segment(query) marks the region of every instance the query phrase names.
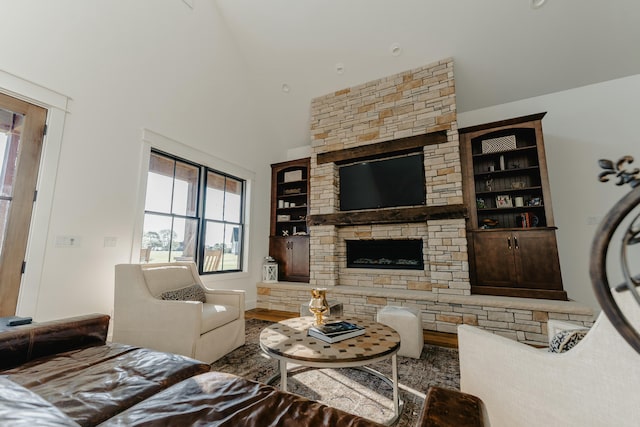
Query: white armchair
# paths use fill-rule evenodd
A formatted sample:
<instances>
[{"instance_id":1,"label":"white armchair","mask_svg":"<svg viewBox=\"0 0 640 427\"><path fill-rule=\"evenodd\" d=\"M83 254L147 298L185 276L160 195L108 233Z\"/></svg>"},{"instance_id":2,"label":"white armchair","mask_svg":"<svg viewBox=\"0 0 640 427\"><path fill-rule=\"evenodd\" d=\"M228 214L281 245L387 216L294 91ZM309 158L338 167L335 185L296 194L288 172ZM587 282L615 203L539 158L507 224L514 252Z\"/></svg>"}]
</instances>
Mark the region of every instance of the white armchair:
<instances>
[{"instance_id":1,"label":"white armchair","mask_svg":"<svg viewBox=\"0 0 640 427\"><path fill-rule=\"evenodd\" d=\"M194 262L178 262L158 264L121 264L115 266L115 295L113 325L113 341L168 352L180 354L210 363L245 343L244 291L232 290L216 290L206 288L201 281ZM185 288L195 284L200 285L205 291L206 302L166 300L161 299L161 294Z\"/></svg>"},{"instance_id":2,"label":"white armchair","mask_svg":"<svg viewBox=\"0 0 640 427\"><path fill-rule=\"evenodd\" d=\"M462 391L479 397L485 405L486 424L492 427L511 426L525 427L530 426L637 426L640 419L640 406L636 400L640 392L640 356L622 337L613 326L605 314L601 313L585 337L566 353L550 353L545 349L537 349L468 325L458 326L459 353ZM624 309L631 324L637 328L640 324L640 309L628 291L618 297L619 306ZM550 336L559 328L576 327L565 323L549 321Z\"/></svg>"}]
</instances>

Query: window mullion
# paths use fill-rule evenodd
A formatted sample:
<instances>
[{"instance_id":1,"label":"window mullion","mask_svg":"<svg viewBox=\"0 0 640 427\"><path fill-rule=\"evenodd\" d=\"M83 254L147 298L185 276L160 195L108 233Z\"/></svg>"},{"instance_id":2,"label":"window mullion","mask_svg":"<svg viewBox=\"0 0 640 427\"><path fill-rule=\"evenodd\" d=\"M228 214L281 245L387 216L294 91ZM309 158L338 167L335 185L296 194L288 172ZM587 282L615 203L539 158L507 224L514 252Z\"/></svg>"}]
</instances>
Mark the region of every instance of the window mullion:
<instances>
[{"instance_id":1,"label":"window mullion","mask_svg":"<svg viewBox=\"0 0 640 427\"><path fill-rule=\"evenodd\" d=\"M196 211L198 224L197 238L195 252L196 250L196 263L198 267L198 271L202 274L202 265L204 253L204 232L205 228L204 219L204 212L206 201L206 168L202 166L199 167L198 188L198 202Z\"/></svg>"}]
</instances>

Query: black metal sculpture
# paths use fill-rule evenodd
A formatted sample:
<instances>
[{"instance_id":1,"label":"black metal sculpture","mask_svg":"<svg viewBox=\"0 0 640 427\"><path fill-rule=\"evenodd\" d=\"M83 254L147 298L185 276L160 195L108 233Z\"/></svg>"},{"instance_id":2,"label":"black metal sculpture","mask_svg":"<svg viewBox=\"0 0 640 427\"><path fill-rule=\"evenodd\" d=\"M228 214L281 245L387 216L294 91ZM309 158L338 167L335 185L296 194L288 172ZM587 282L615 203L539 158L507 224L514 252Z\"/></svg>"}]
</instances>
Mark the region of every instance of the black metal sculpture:
<instances>
[{"instance_id":1,"label":"black metal sculpture","mask_svg":"<svg viewBox=\"0 0 640 427\"><path fill-rule=\"evenodd\" d=\"M608 175L614 175L618 178L617 185L629 184L633 190L615 204L605 217L597 229L592 243L590 272L593 288L599 303L610 321L622 336L636 351L640 354L640 332L632 326L614 299L607 276L606 265L607 254L613 235L636 207L640 206L640 170L636 168L627 171L624 166L633 162L633 157L627 155L614 163L606 159L599 160L599 165L604 171L599 174L599 181L604 182L609 181ZM628 256L628 247L640 243L640 215L636 214L624 231L621 244L620 256L625 282L615 287L616 292L628 291L632 293L636 301L640 306L640 295L637 288L640 284L640 276L632 277Z\"/></svg>"}]
</instances>

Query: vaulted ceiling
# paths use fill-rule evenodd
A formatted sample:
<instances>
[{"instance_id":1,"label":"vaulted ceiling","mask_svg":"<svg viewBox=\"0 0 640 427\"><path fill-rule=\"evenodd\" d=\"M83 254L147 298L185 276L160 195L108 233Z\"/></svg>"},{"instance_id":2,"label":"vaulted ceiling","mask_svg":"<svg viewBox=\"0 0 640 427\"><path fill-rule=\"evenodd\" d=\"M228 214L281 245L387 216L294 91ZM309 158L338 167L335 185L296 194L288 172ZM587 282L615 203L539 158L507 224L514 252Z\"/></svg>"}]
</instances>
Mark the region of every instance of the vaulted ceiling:
<instances>
[{"instance_id":1,"label":"vaulted ceiling","mask_svg":"<svg viewBox=\"0 0 640 427\"><path fill-rule=\"evenodd\" d=\"M215 0L232 36L232 42L245 62L251 82L257 93L261 110L286 148L308 144L308 119L310 99L327 93L451 57L454 61L458 112L464 112L640 73L640 2L629 0L548 0L539 8L533 8L527 0Z\"/></svg>"}]
</instances>

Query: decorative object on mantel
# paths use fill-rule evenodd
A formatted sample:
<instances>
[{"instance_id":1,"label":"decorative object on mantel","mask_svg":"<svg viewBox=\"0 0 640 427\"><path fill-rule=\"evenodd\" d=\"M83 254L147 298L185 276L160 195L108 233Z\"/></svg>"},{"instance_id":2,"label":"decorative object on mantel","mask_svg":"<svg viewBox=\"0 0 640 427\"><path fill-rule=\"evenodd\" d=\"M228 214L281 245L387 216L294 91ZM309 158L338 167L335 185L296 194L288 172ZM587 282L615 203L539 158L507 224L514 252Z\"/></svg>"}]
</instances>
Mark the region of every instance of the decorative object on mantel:
<instances>
[{"instance_id":1,"label":"decorative object on mantel","mask_svg":"<svg viewBox=\"0 0 640 427\"><path fill-rule=\"evenodd\" d=\"M326 288L313 288L311 291L312 297L309 303L309 310L315 315L314 325L318 326L324 323L323 315L329 311L329 305L326 299Z\"/></svg>"},{"instance_id":2,"label":"decorative object on mantel","mask_svg":"<svg viewBox=\"0 0 640 427\"><path fill-rule=\"evenodd\" d=\"M270 256L266 256L263 263L262 280L265 283L278 283L278 266L277 262L274 258Z\"/></svg>"},{"instance_id":3,"label":"decorative object on mantel","mask_svg":"<svg viewBox=\"0 0 640 427\"><path fill-rule=\"evenodd\" d=\"M615 175L618 179L616 185L621 186L628 183L633 190L626 195L611 208L595 232L595 236L591 250L591 259L590 274L595 294L604 312L621 335L636 351L640 354L640 332L632 326L614 299L607 275L607 253L613 236L623 232L620 251L621 267L624 277L624 282L614 288L616 292L631 292L636 302L640 307L640 295L637 288L640 284L640 275L635 275L631 270L628 258L628 248L640 242L640 215L634 211L640 204L640 170L636 168L629 170L625 169L625 165L633 162L633 156L623 156L614 164L611 160L602 159L598 161L599 165L604 171L600 173L598 177L601 182L609 181L608 175ZM626 228L618 229L624 221Z\"/></svg>"}]
</instances>

